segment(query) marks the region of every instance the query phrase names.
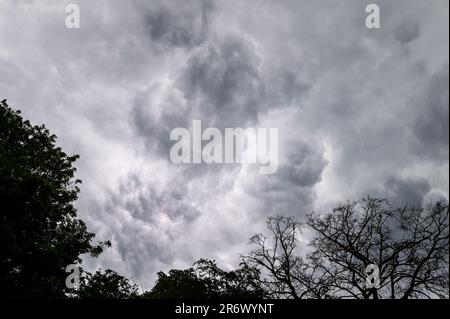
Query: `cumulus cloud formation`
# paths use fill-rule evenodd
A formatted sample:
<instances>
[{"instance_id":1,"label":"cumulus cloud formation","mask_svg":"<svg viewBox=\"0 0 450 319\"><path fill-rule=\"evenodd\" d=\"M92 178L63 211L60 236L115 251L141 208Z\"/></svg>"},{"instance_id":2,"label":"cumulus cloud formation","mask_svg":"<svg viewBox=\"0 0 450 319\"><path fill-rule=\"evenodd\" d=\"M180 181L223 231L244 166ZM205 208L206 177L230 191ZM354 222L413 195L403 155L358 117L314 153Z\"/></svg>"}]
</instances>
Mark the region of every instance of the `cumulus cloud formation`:
<instances>
[{"instance_id":1,"label":"cumulus cloud formation","mask_svg":"<svg viewBox=\"0 0 450 319\"><path fill-rule=\"evenodd\" d=\"M383 197L389 198L391 203L392 204L398 207L402 207L406 205L410 205L416 207L420 207L423 203L424 196L432 189L428 182L424 179L414 180L415 179L395 177L395 176L386 180L385 186L388 193Z\"/></svg>"},{"instance_id":2,"label":"cumulus cloud formation","mask_svg":"<svg viewBox=\"0 0 450 319\"><path fill-rule=\"evenodd\" d=\"M65 152L81 154L77 169L83 184L77 206L80 215L100 240L111 239L114 246L97 259L85 259L86 268L110 267L129 275L147 289L153 285L156 271L186 267L201 257L216 259L222 267L236 267L240 254L247 251L248 238L254 233L264 231L266 216L276 214L293 215L300 218L312 210L328 209L340 201L353 200L371 194L388 198L395 205L421 205L428 200L448 197L449 149L448 0L380 1L382 29L366 29L365 3L358 1L307 1L287 0L213 1L203 0L171 1L117 0L89 1L7 1L0 2L0 95L35 123L45 123L57 136ZM261 175L253 164L175 164L170 161L170 132L177 127L190 128L194 119L201 120L204 127L262 127L279 129L279 166L275 175ZM73 2L81 7L81 29L67 29L64 24L66 5Z\"/></svg>"},{"instance_id":3,"label":"cumulus cloud formation","mask_svg":"<svg viewBox=\"0 0 450 319\"><path fill-rule=\"evenodd\" d=\"M185 1L176 3L172 2L171 5L176 5L176 10L173 10L163 2L161 3L145 4L142 9L148 12L144 18L146 28L147 28L152 41L163 43L168 46L192 48L191 47L200 45L208 37L208 32L210 17L213 7L213 2L206 1Z\"/></svg>"},{"instance_id":4,"label":"cumulus cloud formation","mask_svg":"<svg viewBox=\"0 0 450 319\"><path fill-rule=\"evenodd\" d=\"M448 120L449 116L449 85L448 64L444 68L432 75L426 84L425 91L416 103L418 104L419 110L414 126L414 133L417 139L413 144L414 149L418 155L430 158L440 157L444 159L448 159L449 153L449 124Z\"/></svg>"}]
</instances>

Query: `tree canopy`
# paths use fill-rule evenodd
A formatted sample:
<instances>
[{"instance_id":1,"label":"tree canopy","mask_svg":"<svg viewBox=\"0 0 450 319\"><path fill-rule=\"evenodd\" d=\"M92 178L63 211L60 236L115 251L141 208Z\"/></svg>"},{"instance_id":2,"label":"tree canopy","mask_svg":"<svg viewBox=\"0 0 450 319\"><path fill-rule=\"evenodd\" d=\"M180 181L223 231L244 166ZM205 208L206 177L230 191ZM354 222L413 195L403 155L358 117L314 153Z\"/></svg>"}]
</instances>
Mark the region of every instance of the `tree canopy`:
<instances>
[{"instance_id":1,"label":"tree canopy","mask_svg":"<svg viewBox=\"0 0 450 319\"><path fill-rule=\"evenodd\" d=\"M193 299L212 299L235 298L252 299L265 297L265 290L261 287L260 282L259 271L255 268L249 267L245 265L235 270L225 271L218 267L215 261L205 259L201 259L194 264L195 268L190 268L182 270L171 269L167 275L163 272L158 272L158 279L152 290L143 296L149 298L176 299L174 298Z\"/></svg>"},{"instance_id":2,"label":"tree canopy","mask_svg":"<svg viewBox=\"0 0 450 319\"><path fill-rule=\"evenodd\" d=\"M74 178L75 171L74 162L78 159L78 155L69 156L56 145L56 138L44 125L34 126L27 120L23 120L20 111L13 111L4 100L0 104L0 241L2 245L0 252L0 295L5 296L23 298L38 296L52 298L64 297L66 292L65 279L65 269L68 264L81 263L81 254L90 254L96 256L101 253L104 245L109 245L109 242L93 244L94 233L88 232L85 223L77 217L76 210L73 204L77 198L81 181Z\"/></svg>"},{"instance_id":3,"label":"tree canopy","mask_svg":"<svg viewBox=\"0 0 450 319\"><path fill-rule=\"evenodd\" d=\"M106 269L105 271L98 270L93 274L86 271L81 278L79 289L74 292L74 297L80 299L120 299L137 298L139 291L139 287L128 279L114 271L110 269Z\"/></svg>"}]
</instances>

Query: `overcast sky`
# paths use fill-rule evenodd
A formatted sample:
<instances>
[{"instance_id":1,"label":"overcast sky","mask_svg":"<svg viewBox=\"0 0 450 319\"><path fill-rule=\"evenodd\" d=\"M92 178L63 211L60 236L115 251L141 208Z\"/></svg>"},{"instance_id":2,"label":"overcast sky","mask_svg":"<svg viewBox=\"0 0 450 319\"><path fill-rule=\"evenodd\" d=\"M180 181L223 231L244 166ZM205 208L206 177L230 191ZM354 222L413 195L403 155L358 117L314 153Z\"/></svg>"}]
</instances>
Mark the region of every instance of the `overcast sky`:
<instances>
[{"instance_id":1,"label":"overcast sky","mask_svg":"<svg viewBox=\"0 0 450 319\"><path fill-rule=\"evenodd\" d=\"M100 240L111 239L113 246L95 260L85 259L87 269L112 268L132 278L146 288L152 288L156 271L187 267L201 257L216 259L222 268L237 267L240 254L249 251L248 237L264 230L265 217L276 214L302 216L312 210L326 210L341 201L358 199L369 194L388 198L396 205L417 205L449 195L449 31L448 0L394 1L204 0L134 0L60 1L0 0L0 96L35 124L45 123L58 137L58 142L68 154L79 154L78 177L84 180L77 205L79 214ZM170 131L176 127L190 127L193 119L201 119L204 126L225 127L275 127L279 129L279 168L275 175L262 175L252 166L231 165L173 164L170 160ZM381 29L367 29L365 7L373 1L381 7ZM81 29L67 29L65 7L71 3L79 4L81 12Z\"/></svg>"}]
</instances>

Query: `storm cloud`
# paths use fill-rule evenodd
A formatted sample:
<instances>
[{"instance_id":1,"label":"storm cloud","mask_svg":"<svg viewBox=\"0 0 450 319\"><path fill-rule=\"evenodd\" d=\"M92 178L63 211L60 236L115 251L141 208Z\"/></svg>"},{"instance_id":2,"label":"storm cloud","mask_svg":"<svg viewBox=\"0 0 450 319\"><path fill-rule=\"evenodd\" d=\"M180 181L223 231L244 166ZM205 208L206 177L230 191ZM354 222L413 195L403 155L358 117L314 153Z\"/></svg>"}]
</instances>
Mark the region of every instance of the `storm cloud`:
<instances>
[{"instance_id":1,"label":"storm cloud","mask_svg":"<svg viewBox=\"0 0 450 319\"><path fill-rule=\"evenodd\" d=\"M58 137L58 142L66 152L80 154L78 173L83 182L77 206L79 214L101 241L111 239L113 246L98 258L84 260L86 269L112 268L124 273L148 289L153 285L156 271L187 267L200 257L216 259L223 268L235 267L239 262L239 254L248 251L248 237L264 230L266 217L275 214L293 215L302 218L307 212L329 209L338 202L358 199L369 194L386 197L395 205L421 205L429 200L448 197L449 151L448 0L419 1L377 1L381 10L381 29L365 28L365 2L324 0L318 1L276 0L222 1L193 0L20 1L5 0L0 3L0 94L35 124L45 123ZM258 127L279 129L279 166L275 175L260 175L255 165L227 164L175 164L170 161L170 132L177 127L190 128L194 119L201 120L204 127ZM81 11L81 29L65 28L65 5L77 2Z\"/></svg>"}]
</instances>

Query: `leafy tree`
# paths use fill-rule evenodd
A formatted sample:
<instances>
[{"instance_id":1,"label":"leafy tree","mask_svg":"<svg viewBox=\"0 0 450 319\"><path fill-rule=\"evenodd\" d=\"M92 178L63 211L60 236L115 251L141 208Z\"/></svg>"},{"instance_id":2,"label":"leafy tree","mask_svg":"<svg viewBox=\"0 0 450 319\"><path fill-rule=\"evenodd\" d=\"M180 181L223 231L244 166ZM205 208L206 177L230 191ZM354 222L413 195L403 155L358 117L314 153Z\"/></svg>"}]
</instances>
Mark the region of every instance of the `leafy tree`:
<instances>
[{"instance_id":1,"label":"leafy tree","mask_svg":"<svg viewBox=\"0 0 450 319\"><path fill-rule=\"evenodd\" d=\"M163 272L158 272L158 279L155 285L151 291L144 294L144 298L156 298L173 299L177 298L194 299L231 298L262 298L266 295L264 290L260 287L259 270L244 265L238 269L227 272L219 268L214 260L201 259L194 264L195 268L190 268L183 270L170 270L168 275Z\"/></svg>"},{"instance_id":2,"label":"leafy tree","mask_svg":"<svg viewBox=\"0 0 450 319\"><path fill-rule=\"evenodd\" d=\"M144 293L143 297L153 299L175 299L179 298L186 299L201 299L210 297L207 284L204 280L200 279L193 268L187 268L189 269L182 270L172 269L167 274L163 272L158 272L158 278L155 285L151 291Z\"/></svg>"},{"instance_id":3,"label":"leafy tree","mask_svg":"<svg viewBox=\"0 0 450 319\"><path fill-rule=\"evenodd\" d=\"M448 203L441 201L423 208L392 208L386 200L368 198L357 202L349 202L326 214L310 214L305 224L300 224L291 217L269 217L268 226L271 233L270 237L260 234L254 236L251 241L257 246L250 254L244 257L245 262L262 270L264 274L262 284L273 297L306 298L404 298L449 298L449 222ZM312 239L309 243L309 252L305 257L298 256L298 239L303 226L312 232ZM380 273L380 284L378 288L366 286L366 267L371 264L378 265Z\"/></svg>"},{"instance_id":4,"label":"leafy tree","mask_svg":"<svg viewBox=\"0 0 450 319\"><path fill-rule=\"evenodd\" d=\"M79 289L75 293L75 298L86 299L123 299L134 298L138 296L138 286L116 272L110 269L108 269L103 272L101 270L97 270L94 274L87 272L82 276Z\"/></svg>"},{"instance_id":5,"label":"leafy tree","mask_svg":"<svg viewBox=\"0 0 450 319\"><path fill-rule=\"evenodd\" d=\"M92 245L94 234L87 231L85 223L78 218L73 203L77 198L81 181L73 178L76 170L73 165L79 155L69 156L56 146L56 136L51 134L44 126L33 126L28 120L23 120L19 111L13 111L4 100L0 104L0 241L2 245L0 252L0 295L12 298L29 298L33 297L56 298L64 298L67 291L65 285L65 268L68 264L81 263L80 255L88 253L95 257L101 253L104 245L111 245L108 242Z\"/></svg>"}]
</instances>

